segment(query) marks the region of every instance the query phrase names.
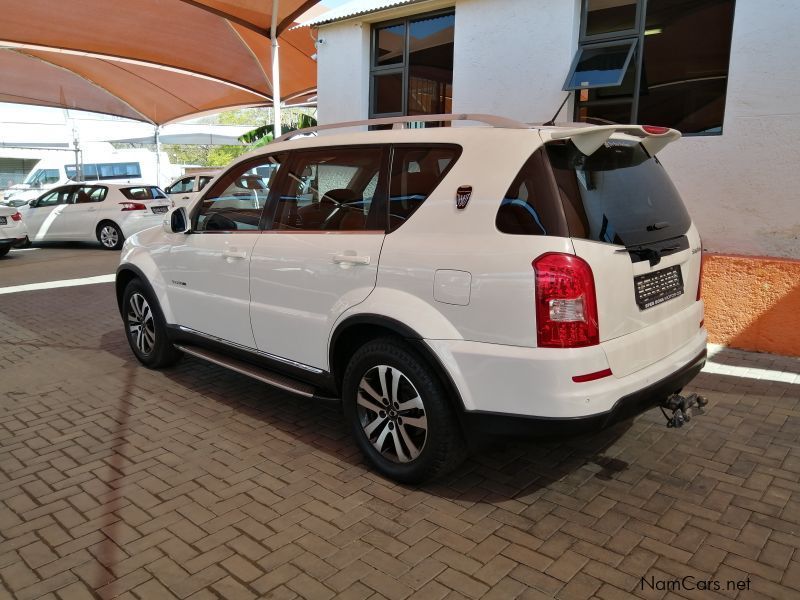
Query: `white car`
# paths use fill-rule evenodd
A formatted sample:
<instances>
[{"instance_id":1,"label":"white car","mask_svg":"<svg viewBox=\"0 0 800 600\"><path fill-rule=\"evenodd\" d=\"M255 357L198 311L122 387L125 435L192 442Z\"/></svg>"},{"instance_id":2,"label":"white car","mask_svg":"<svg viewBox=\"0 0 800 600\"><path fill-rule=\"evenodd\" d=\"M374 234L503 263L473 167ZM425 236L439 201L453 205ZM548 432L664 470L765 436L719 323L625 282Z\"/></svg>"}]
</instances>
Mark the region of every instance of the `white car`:
<instances>
[{"instance_id":1,"label":"white car","mask_svg":"<svg viewBox=\"0 0 800 600\"><path fill-rule=\"evenodd\" d=\"M380 472L399 481L414 482L440 475L459 463L472 436L483 433L550 434L600 428L658 405L672 412L667 424L678 427L704 399L678 394L706 362L706 335L700 291L701 243L697 230L656 154L681 135L672 129L633 125L534 126L483 114L376 119L363 125L466 119L490 124L486 126L376 130L292 139L293 133L235 162L211 184L190 211L177 207L161 227L135 235L124 246L115 287L126 334L135 357L150 368L166 367L185 352L303 396L341 399L344 415L362 452ZM237 196L241 180L256 178L261 171L270 174L251 190L259 200Z\"/></svg>"},{"instance_id":2,"label":"white car","mask_svg":"<svg viewBox=\"0 0 800 600\"><path fill-rule=\"evenodd\" d=\"M172 206L181 206L188 207L197 196L215 176L219 175L219 171L204 171L186 175L173 181L169 186L164 189L172 202Z\"/></svg>"},{"instance_id":3,"label":"white car","mask_svg":"<svg viewBox=\"0 0 800 600\"><path fill-rule=\"evenodd\" d=\"M51 241L99 241L104 248L111 250L121 249L125 239L138 232L161 224L170 206L169 200L161 189L153 185L88 184L84 183L57 187L18 209L23 215L27 224L29 237L32 242Z\"/></svg>"},{"instance_id":4,"label":"white car","mask_svg":"<svg viewBox=\"0 0 800 600\"><path fill-rule=\"evenodd\" d=\"M21 213L14 207L0 206L0 257L5 256L14 247L24 245L27 241L27 228Z\"/></svg>"}]
</instances>

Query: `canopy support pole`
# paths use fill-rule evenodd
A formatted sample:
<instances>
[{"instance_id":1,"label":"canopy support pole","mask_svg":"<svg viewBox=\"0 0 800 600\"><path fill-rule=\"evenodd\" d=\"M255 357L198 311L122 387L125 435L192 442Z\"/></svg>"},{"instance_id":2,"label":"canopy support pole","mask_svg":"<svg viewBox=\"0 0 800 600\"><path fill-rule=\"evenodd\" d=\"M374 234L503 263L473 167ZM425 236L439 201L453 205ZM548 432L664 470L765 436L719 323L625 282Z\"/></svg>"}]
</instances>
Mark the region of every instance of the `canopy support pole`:
<instances>
[{"instance_id":1,"label":"canopy support pole","mask_svg":"<svg viewBox=\"0 0 800 600\"><path fill-rule=\"evenodd\" d=\"M277 29L278 25L278 18L279 0L273 0L272 4L271 27L270 33L271 41L272 90L274 112L273 139L276 139L281 136L281 104L280 81L279 49Z\"/></svg>"},{"instance_id":2,"label":"canopy support pole","mask_svg":"<svg viewBox=\"0 0 800 600\"><path fill-rule=\"evenodd\" d=\"M154 135L156 147L156 181L158 186L162 186L161 177L161 159L160 155L161 151L160 132L160 125L155 125L155 130Z\"/></svg>"}]
</instances>

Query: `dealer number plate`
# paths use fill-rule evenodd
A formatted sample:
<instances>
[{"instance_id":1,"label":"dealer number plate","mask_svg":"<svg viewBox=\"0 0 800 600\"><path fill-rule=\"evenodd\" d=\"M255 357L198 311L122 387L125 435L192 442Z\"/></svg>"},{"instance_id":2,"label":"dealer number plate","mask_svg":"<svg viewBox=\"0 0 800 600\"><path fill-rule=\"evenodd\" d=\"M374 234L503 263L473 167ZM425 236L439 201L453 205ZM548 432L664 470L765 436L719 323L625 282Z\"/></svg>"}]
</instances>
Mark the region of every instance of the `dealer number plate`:
<instances>
[{"instance_id":1,"label":"dealer number plate","mask_svg":"<svg viewBox=\"0 0 800 600\"><path fill-rule=\"evenodd\" d=\"M684 294L684 286L680 266L676 265L668 268L634 277L634 281L636 302L640 309L646 310Z\"/></svg>"},{"instance_id":2,"label":"dealer number plate","mask_svg":"<svg viewBox=\"0 0 800 600\"><path fill-rule=\"evenodd\" d=\"M152 207L152 212L156 214L166 213L168 211L168 207L164 206L160 206L156 207Z\"/></svg>"},{"instance_id":3,"label":"dealer number plate","mask_svg":"<svg viewBox=\"0 0 800 600\"><path fill-rule=\"evenodd\" d=\"M1 217L0 218L0 225L7 225L7 217L3 216Z\"/></svg>"}]
</instances>

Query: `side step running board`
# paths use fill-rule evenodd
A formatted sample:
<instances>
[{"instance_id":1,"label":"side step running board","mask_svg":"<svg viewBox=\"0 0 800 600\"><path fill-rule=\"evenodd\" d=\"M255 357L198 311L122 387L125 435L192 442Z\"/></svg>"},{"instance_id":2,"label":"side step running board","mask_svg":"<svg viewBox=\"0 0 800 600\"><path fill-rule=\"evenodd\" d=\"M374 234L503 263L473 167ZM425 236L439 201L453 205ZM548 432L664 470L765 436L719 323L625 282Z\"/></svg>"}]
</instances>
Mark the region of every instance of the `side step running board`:
<instances>
[{"instance_id":1,"label":"side step running board","mask_svg":"<svg viewBox=\"0 0 800 600\"><path fill-rule=\"evenodd\" d=\"M179 344L175 344L176 348L185 353L255 379L282 390L310 398L317 398L325 400L334 400L330 398L317 396L314 387L310 385L256 366L249 363L227 355L204 348Z\"/></svg>"}]
</instances>

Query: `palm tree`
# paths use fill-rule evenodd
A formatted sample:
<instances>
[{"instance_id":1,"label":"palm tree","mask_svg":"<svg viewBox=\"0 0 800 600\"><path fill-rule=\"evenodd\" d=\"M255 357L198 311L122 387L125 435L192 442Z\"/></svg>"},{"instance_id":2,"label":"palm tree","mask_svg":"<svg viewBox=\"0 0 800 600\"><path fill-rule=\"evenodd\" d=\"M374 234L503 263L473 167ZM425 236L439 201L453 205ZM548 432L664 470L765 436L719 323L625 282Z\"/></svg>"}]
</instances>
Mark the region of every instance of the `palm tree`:
<instances>
[{"instance_id":1,"label":"palm tree","mask_svg":"<svg viewBox=\"0 0 800 600\"><path fill-rule=\"evenodd\" d=\"M246 132L238 138L241 142L249 144L251 148L257 148L265 145L271 142L273 139L274 124L268 124ZM291 125L282 129L282 133L286 133L297 130L317 126L317 120L309 114L298 114L296 125Z\"/></svg>"}]
</instances>

